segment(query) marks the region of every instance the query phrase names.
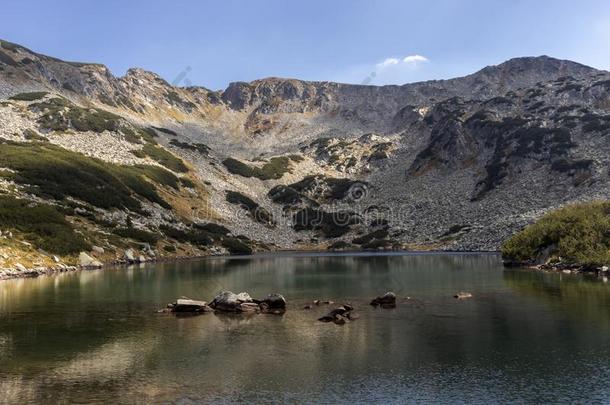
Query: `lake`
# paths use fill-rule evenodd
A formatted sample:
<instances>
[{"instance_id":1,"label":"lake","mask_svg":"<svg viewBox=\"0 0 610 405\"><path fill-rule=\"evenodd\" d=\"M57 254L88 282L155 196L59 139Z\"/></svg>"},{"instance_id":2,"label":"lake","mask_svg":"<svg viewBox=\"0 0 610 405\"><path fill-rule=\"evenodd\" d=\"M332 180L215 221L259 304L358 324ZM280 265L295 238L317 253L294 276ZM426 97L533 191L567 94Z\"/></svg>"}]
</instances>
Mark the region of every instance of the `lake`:
<instances>
[{"instance_id":1,"label":"lake","mask_svg":"<svg viewBox=\"0 0 610 405\"><path fill-rule=\"evenodd\" d=\"M0 401L7 403L101 402L126 403L177 402L399 403L410 402L609 402L610 398L610 285L594 277L503 268L499 256L492 254L273 254L250 257L214 258L174 263L163 263L0 282ZM222 289L263 297L274 291L285 295L289 308L284 315L231 316L212 313L183 317L155 312L182 295L208 301ZM325 304L306 311L302 307L315 299L352 303L361 319L343 325L316 321L330 309ZM396 309L376 309L368 305L371 298L392 290L399 297ZM457 300L452 297L458 291L472 292L472 299Z\"/></svg>"}]
</instances>

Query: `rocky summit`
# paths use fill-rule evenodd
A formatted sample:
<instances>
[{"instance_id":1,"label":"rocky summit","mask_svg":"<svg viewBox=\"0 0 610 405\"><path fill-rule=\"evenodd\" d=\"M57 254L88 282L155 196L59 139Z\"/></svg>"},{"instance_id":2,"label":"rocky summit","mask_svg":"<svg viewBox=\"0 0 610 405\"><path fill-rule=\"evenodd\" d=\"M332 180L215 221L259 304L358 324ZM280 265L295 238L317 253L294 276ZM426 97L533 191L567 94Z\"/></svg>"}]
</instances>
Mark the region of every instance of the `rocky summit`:
<instances>
[{"instance_id":1,"label":"rocky summit","mask_svg":"<svg viewBox=\"0 0 610 405\"><path fill-rule=\"evenodd\" d=\"M102 64L63 61L6 41L0 41L0 266L6 277L18 263L26 267L79 265L79 256L93 263L125 260L127 251L138 262L162 258L283 249L403 249L498 250L504 240L551 209L573 202L610 198L610 73L572 62L544 56L516 58L463 77L393 86L370 86L273 78L231 84L222 92L199 87L174 87L154 73L132 68L122 77L116 77Z\"/></svg>"}]
</instances>

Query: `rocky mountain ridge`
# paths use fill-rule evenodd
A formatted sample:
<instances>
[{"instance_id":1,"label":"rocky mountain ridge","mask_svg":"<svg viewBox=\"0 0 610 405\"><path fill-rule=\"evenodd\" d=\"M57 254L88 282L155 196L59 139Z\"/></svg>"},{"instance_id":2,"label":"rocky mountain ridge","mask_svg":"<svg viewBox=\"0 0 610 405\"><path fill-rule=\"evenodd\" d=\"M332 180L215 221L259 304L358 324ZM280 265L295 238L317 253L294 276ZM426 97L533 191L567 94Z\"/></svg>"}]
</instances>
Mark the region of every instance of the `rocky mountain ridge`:
<instances>
[{"instance_id":1,"label":"rocky mountain ridge","mask_svg":"<svg viewBox=\"0 0 610 405\"><path fill-rule=\"evenodd\" d=\"M214 252L277 249L359 249L434 248L458 250L496 250L507 237L550 209L575 201L609 198L610 73L575 63L546 57L515 58L464 77L393 86L367 86L273 78L230 84L223 92L198 87L174 87L154 73L134 68L118 79L103 65L67 62L39 54L15 44L0 41L0 147L17 156L38 153L38 160L1 159L3 193L14 198L52 206L63 212L73 231L91 246L103 245L117 260L125 248L140 249L143 242L158 256L210 254ZM122 187L124 196L117 204L100 203L96 187ZM74 171L88 173L80 182L92 196L75 190ZM110 179L103 185L85 187L102 174ZM36 239L19 227L9 227L26 240ZM51 193L47 181L64 191ZM221 225L219 234L205 229Z\"/></svg>"}]
</instances>

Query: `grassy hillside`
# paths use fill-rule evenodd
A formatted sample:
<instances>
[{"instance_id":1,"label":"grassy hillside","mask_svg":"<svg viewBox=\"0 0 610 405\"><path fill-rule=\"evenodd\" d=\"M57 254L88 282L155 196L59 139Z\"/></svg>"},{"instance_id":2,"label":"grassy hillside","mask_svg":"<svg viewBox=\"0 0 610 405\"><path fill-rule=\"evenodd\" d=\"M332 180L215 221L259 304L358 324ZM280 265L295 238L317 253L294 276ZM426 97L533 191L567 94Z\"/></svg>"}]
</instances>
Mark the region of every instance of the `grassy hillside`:
<instances>
[{"instance_id":1,"label":"grassy hillside","mask_svg":"<svg viewBox=\"0 0 610 405\"><path fill-rule=\"evenodd\" d=\"M597 266L610 264L610 202L592 202L567 206L547 214L534 224L527 227L504 243L502 250L503 259L512 263L540 264L549 261L569 265Z\"/></svg>"}]
</instances>

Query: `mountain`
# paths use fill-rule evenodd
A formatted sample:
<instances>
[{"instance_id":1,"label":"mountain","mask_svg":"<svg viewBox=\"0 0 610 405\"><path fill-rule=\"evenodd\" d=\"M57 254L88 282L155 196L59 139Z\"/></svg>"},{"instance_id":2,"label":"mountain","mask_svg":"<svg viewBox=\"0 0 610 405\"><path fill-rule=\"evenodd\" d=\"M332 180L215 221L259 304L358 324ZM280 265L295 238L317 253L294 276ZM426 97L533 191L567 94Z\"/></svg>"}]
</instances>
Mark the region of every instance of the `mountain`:
<instances>
[{"instance_id":1,"label":"mountain","mask_svg":"<svg viewBox=\"0 0 610 405\"><path fill-rule=\"evenodd\" d=\"M48 246L51 232L26 223L9 212L0 215L0 229L14 234L4 264L10 266L24 249L45 264L54 253L74 262L81 250L103 261L119 258L127 248L149 256L183 256L271 249L350 249L431 248L459 250L496 250L508 237L549 210L572 202L609 198L610 73L548 56L515 58L464 77L391 86L369 86L275 78L230 84L223 92L199 87L174 87L154 73L132 68L122 77L114 77L104 65L61 61L9 42L0 41L0 143L1 190L15 207L25 204L52 211L63 237L61 246Z\"/></svg>"}]
</instances>

